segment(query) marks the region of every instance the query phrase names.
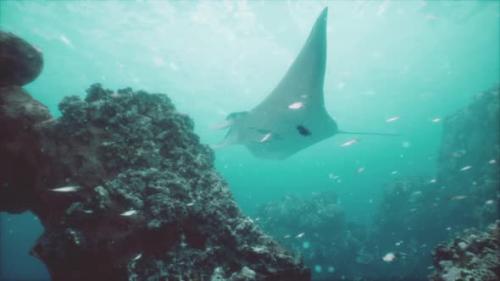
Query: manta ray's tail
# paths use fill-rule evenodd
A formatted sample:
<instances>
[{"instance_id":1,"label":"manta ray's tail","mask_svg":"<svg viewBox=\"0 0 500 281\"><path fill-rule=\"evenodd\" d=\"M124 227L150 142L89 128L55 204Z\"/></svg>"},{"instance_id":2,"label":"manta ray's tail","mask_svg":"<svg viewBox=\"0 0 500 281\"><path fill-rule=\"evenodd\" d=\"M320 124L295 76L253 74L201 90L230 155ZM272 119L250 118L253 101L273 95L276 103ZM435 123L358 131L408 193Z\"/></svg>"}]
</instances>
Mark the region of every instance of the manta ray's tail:
<instances>
[{"instance_id":1,"label":"manta ray's tail","mask_svg":"<svg viewBox=\"0 0 500 281\"><path fill-rule=\"evenodd\" d=\"M340 130L336 133L339 134L345 134L362 135L368 135L385 136L400 136L400 134L391 133L387 133L369 132L364 132L346 131Z\"/></svg>"}]
</instances>

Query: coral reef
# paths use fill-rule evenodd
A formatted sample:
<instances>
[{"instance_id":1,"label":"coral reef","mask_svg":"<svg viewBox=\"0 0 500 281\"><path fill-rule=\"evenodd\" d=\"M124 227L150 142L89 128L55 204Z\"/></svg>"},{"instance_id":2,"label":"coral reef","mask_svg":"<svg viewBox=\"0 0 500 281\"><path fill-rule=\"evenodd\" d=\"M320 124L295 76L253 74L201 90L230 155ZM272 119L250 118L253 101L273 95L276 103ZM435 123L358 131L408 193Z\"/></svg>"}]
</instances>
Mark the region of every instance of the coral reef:
<instances>
[{"instance_id":1,"label":"coral reef","mask_svg":"<svg viewBox=\"0 0 500 281\"><path fill-rule=\"evenodd\" d=\"M439 245L435 250L433 255L435 270L429 277L431 281L455 281L459 280L466 281L495 281L500 279L500 220L493 224L491 224L486 232L480 232L474 229L469 229L449 243L445 245Z\"/></svg>"},{"instance_id":2,"label":"coral reef","mask_svg":"<svg viewBox=\"0 0 500 281\"><path fill-rule=\"evenodd\" d=\"M34 100L19 87L2 87L0 94L0 123L7 133L1 135L0 168L0 211L17 212L28 210L37 215L44 227L44 231L31 252L45 263L53 280L170 280L228 281L273 280L310 281L310 271L256 227L250 220L242 215L233 200L226 184L213 167L214 154L207 146L200 144L198 136L193 133L193 120L177 111L166 95L124 89L116 92L104 89L97 84L90 87L84 100L76 96L65 98L60 104L61 118L51 119L46 108Z\"/></svg>"},{"instance_id":3,"label":"coral reef","mask_svg":"<svg viewBox=\"0 0 500 281\"><path fill-rule=\"evenodd\" d=\"M34 80L40 73L43 67L43 58L41 52L22 39L11 33L0 31L0 65L2 66L0 69L0 87L15 85L16 86L22 86Z\"/></svg>"},{"instance_id":4,"label":"coral reef","mask_svg":"<svg viewBox=\"0 0 500 281\"><path fill-rule=\"evenodd\" d=\"M442 141L439 157L437 183L440 189L439 196L442 202L449 202L447 212L441 212L442 219L460 228L477 227L484 228L498 217L498 201L500 197L500 153L500 87L477 94L472 102L468 106L445 119Z\"/></svg>"},{"instance_id":5,"label":"coral reef","mask_svg":"<svg viewBox=\"0 0 500 281\"><path fill-rule=\"evenodd\" d=\"M286 196L282 200L262 205L257 213L258 221L264 230L272 235L283 245L303 258L305 264L313 270L314 280L339 280L344 276L360 276L360 272L356 264L357 253L362 250L361 247L365 232L363 228L358 225L346 222L344 213L338 205L337 197L332 191L315 194L309 198L303 198L291 195Z\"/></svg>"}]
</instances>

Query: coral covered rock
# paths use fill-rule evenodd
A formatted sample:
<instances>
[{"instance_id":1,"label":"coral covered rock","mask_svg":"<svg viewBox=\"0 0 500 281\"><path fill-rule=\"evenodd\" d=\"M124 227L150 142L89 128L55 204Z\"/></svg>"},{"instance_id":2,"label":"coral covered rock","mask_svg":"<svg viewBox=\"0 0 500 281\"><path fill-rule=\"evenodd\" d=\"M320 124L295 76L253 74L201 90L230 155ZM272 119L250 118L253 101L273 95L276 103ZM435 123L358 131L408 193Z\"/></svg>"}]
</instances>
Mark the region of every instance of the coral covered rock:
<instances>
[{"instance_id":1,"label":"coral covered rock","mask_svg":"<svg viewBox=\"0 0 500 281\"><path fill-rule=\"evenodd\" d=\"M33 207L35 194L33 192L35 184L34 180L37 176L39 166L43 165L37 133L35 127L39 124L51 118L47 108L33 98L19 86L28 83L37 77L42 68L43 62L41 53L28 43L13 34L0 31L0 139L0 211L21 212Z\"/></svg>"},{"instance_id":2,"label":"coral covered rock","mask_svg":"<svg viewBox=\"0 0 500 281\"><path fill-rule=\"evenodd\" d=\"M430 280L435 281L493 281L500 280L500 220L489 226L487 232L480 232L474 229L467 230L461 235L457 237L445 245L439 245L435 250L433 255L435 270L430 276Z\"/></svg>"},{"instance_id":3,"label":"coral covered rock","mask_svg":"<svg viewBox=\"0 0 500 281\"><path fill-rule=\"evenodd\" d=\"M9 86L7 87L0 87L0 126L1 130L0 137L0 211L16 212L21 212L29 209L33 207L35 202L34 194L35 182L39 167L44 164L40 150L39 137L35 128L41 123L50 119L51 117L46 107L34 99L21 88L17 86Z\"/></svg>"},{"instance_id":4,"label":"coral covered rock","mask_svg":"<svg viewBox=\"0 0 500 281\"><path fill-rule=\"evenodd\" d=\"M42 69L43 65L43 60L41 52L22 39L11 33L0 31L0 87L16 85L17 86L22 86L34 80L38 76Z\"/></svg>"},{"instance_id":5,"label":"coral covered rock","mask_svg":"<svg viewBox=\"0 0 500 281\"><path fill-rule=\"evenodd\" d=\"M262 232L248 219L241 215L225 183L213 168L213 151L200 143L193 131L192 119L177 112L167 96L126 89L115 92L103 89L100 85L92 85L84 101L77 97L66 97L60 105L62 117L37 125L36 130L43 163L30 177L31 189L25 194L33 198L29 208L40 218L45 230L33 250L33 254L45 262L53 280L237 280L310 280L309 271Z\"/></svg>"}]
</instances>

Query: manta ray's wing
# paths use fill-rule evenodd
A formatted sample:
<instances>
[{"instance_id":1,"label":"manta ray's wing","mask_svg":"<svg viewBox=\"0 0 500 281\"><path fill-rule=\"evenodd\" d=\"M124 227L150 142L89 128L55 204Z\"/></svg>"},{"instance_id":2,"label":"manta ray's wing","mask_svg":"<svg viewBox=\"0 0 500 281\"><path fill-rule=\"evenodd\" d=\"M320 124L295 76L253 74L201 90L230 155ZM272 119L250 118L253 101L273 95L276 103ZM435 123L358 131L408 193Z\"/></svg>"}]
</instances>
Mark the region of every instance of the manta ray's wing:
<instances>
[{"instance_id":1,"label":"manta ray's wing","mask_svg":"<svg viewBox=\"0 0 500 281\"><path fill-rule=\"evenodd\" d=\"M323 89L326 58L326 34L327 8L325 8L316 21L306 42L298 56L292 64L285 75L275 89L257 106L253 109L243 118L234 123L232 130L235 143L245 144L255 156L264 158L283 159L297 152L337 133L337 126L335 122L327 113L324 106Z\"/></svg>"}]
</instances>

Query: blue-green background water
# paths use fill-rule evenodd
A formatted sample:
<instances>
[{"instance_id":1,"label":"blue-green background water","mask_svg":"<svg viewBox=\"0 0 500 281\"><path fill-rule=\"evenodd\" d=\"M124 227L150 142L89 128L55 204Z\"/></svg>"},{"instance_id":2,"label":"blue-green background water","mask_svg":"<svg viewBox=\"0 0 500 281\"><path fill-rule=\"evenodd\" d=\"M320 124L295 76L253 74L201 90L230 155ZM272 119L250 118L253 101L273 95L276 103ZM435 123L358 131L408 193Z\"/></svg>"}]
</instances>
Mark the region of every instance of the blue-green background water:
<instances>
[{"instance_id":1,"label":"blue-green background water","mask_svg":"<svg viewBox=\"0 0 500 281\"><path fill-rule=\"evenodd\" d=\"M417 175L432 179L435 175L435 163L441 136L441 122L433 122L465 106L473 95L499 83L499 38L500 1L490 1L196 1L178 2L154 1L0 1L0 26L2 30L13 32L38 47L44 53L45 67L39 78L25 88L34 96L48 106L54 115L58 115L57 104L66 95L84 95L84 91L90 84L98 82L111 89L129 87L168 94L179 110L191 116L195 122L195 129L204 143L215 144L223 138L225 132L212 129L230 112L248 110L260 102L276 85L302 46L315 19L324 6L329 6L328 27L327 70L325 80L325 103L327 110L344 130L398 132L400 137L358 137L359 142L349 148L339 146L353 137L348 135L335 136L311 147L284 161L269 161L255 158L243 147L237 146L216 150L216 167L228 182L237 201L246 214L253 215L258 205L291 193L306 197L325 190L333 190L339 195L340 203L351 221L368 222L385 184L395 177ZM25 253L40 231L40 226L29 216L8 218L3 214L1 254L3 274L15 278L43 276L43 269L22 270L28 259ZM389 117L401 117L395 122L385 122ZM26 251L15 246L25 244Z\"/></svg>"}]
</instances>

